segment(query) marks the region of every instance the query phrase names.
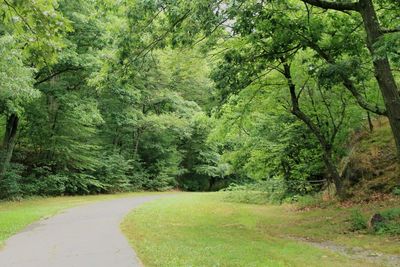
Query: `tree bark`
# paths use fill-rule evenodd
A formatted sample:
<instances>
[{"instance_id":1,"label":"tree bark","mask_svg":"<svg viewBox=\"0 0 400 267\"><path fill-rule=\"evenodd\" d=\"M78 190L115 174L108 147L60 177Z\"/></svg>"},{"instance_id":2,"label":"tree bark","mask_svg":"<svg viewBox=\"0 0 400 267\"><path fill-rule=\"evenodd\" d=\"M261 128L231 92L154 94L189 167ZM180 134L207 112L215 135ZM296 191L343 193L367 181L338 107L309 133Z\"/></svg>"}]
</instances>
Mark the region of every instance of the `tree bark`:
<instances>
[{"instance_id":1,"label":"tree bark","mask_svg":"<svg viewBox=\"0 0 400 267\"><path fill-rule=\"evenodd\" d=\"M400 96L393 74L391 70L389 61L386 55L377 55L375 46L377 42L383 36L377 16L373 5L372 0L359 0L359 12L362 16L365 29L367 36L367 45L373 60L373 64L377 81L382 94L387 111L387 116L389 120L396 144L398 158L400 161Z\"/></svg>"},{"instance_id":2,"label":"tree bark","mask_svg":"<svg viewBox=\"0 0 400 267\"><path fill-rule=\"evenodd\" d=\"M12 114L7 117L6 128L6 130L4 135L3 144L1 152L0 171L0 179L3 177L10 163L12 156L15 144L19 122L19 118L16 114Z\"/></svg>"},{"instance_id":3,"label":"tree bark","mask_svg":"<svg viewBox=\"0 0 400 267\"><path fill-rule=\"evenodd\" d=\"M344 2L335 2L324 0L302 0L303 2L316 6L326 9L332 9L340 11L357 10L358 8L358 2L348 2L350 3Z\"/></svg>"},{"instance_id":4,"label":"tree bark","mask_svg":"<svg viewBox=\"0 0 400 267\"><path fill-rule=\"evenodd\" d=\"M371 116L369 111L367 111L367 118L369 129L369 130L372 134L374 127L372 121Z\"/></svg>"}]
</instances>

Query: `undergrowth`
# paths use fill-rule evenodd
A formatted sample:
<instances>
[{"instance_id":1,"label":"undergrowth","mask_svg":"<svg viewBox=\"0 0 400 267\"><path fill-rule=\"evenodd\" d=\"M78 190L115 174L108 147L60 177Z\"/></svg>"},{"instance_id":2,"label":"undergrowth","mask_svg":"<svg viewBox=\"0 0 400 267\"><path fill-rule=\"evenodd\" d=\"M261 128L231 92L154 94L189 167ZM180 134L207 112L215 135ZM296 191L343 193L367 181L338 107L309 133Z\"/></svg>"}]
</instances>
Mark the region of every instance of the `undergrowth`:
<instances>
[{"instance_id":1,"label":"undergrowth","mask_svg":"<svg viewBox=\"0 0 400 267\"><path fill-rule=\"evenodd\" d=\"M373 224L369 221L367 216L357 209L352 212L350 219L351 227L350 231L363 231L369 233L381 235L390 235L395 236L400 235L400 208L391 208L384 210L377 214L383 219Z\"/></svg>"}]
</instances>

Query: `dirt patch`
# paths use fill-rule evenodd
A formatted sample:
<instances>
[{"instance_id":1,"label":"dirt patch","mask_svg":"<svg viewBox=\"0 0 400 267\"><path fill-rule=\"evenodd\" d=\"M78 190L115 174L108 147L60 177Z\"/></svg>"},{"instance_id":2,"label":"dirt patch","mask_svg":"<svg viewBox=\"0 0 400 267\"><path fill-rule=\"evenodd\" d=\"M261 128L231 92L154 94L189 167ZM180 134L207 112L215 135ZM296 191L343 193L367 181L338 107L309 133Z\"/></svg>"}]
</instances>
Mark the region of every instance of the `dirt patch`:
<instances>
[{"instance_id":1,"label":"dirt patch","mask_svg":"<svg viewBox=\"0 0 400 267\"><path fill-rule=\"evenodd\" d=\"M303 242L318 248L326 249L331 251L342 255L352 259L362 259L370 262L376 264L376 266L380 266L395 267L400 266L400 255L385 254L370 250L368 250L358 247L350 247L339 245L329 241L325 241L321 242L316 241L305 238L293 237L288 238L298 241Z\"/></svg>"}]
</instances>

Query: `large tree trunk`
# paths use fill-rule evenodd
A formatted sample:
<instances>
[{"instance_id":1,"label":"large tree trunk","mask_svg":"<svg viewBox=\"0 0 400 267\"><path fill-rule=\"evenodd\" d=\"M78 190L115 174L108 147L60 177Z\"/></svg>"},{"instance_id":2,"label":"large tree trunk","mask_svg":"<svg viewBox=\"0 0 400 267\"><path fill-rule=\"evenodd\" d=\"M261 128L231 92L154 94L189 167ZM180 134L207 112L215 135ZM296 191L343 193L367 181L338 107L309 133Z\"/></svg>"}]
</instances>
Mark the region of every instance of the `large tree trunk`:
<instances>
[{"instance_id":1,"label":"large tree trunk","mask_svg":"<svg viewBox=\"0 0 400 267\"><path fill-rule=\"evenodd\" d=\"M365 30L367 34L367 45L373 59L373 64L377 81L382 94L387 111L387 114L395 140L399 161L400 159L400 95L393 75L391 70L389 61L386 55L381 56L376 54L375 44L382 36L381 28L373 5L372 0L359 0L359 11L363 19Z\"/></svg>"},{"instance_id":2,"label":"large tree trunk","mask_svg":"<svg viewBox=\"0 0 400 267\"><path fill-rule=\"evenodd\" d=\"M12 156L15 144L19 122L19 118L16 114L12 114L7 117L6 128L6 130L4 135L3 144L0 154L1 157L0 162L0 179L3 177L10 163Z\"/></svg>"}]
</instances>

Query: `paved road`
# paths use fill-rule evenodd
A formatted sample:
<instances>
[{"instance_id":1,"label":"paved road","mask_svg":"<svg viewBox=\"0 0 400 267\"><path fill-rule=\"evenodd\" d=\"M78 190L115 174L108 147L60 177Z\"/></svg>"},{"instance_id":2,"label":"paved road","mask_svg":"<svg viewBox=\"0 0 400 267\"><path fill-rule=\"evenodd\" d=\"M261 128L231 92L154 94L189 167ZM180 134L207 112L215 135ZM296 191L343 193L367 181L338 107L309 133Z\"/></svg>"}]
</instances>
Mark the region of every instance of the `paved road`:
<instances>
[{"instance_id":1,"label":"paved road","mask_svg":"<svg viewBox=\"0 0 400 267\"><path fill-rule=\"evenodd\" d=\"M144 196L142 197L133 197L99 202L70 209L49 219L40 221L30 226L22 232L7 240L4 250L0 250L0 267L128 267L141 266L134 252L121 232L119 228L120 221L128 212L142 203L156 199L161 196Z\"/></svg>"}]
</instances>

